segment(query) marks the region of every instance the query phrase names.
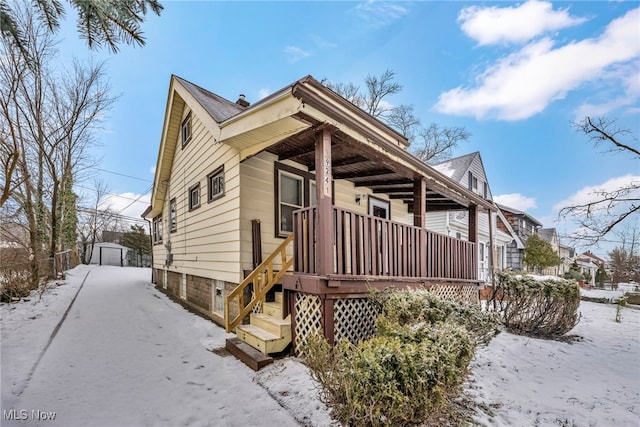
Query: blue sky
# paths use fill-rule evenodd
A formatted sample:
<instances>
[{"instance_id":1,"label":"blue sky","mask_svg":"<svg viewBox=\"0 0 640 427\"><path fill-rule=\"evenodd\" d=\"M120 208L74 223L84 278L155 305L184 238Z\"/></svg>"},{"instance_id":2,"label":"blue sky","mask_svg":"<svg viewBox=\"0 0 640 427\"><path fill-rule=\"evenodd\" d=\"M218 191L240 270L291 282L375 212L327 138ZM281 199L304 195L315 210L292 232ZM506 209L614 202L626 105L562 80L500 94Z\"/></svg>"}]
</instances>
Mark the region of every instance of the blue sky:
<instances>
[{"instance_id":1,"label":"blue sky","mask_svg":"<svg viewBox=\"0 0 640 427\"><path fill-rule=\"evenodd\" d=\"M103 160L96 174L104 177L115 196L111 200L115 209L122 209L141 196L140 201L122 211L137 217L146 206L161 135L170 74L176 74L233 101L242 92L251 103L310 73L319 80L360 83L367 74L379 75L387 69L396 71L396 80L404 86L402 92L386 100L392 104L411 104L424 125L435 122L445 126L463 126L473 135L454 152L456 156L480 150L492 190L498 201L525 210L549 227L557 227L561 234L572 232L572 224L554 224L559 208L569 200L584 200L593 187L640 179L640 163L629 156L602 153L570 124L586 115L606 115L617 120L618 126L632 130L635 138L640 137L640 8L638 2L502 2L272 2L162 1L165 9L160 17L149 16L143 27L147 43L145 47L123 47L117 55L105 50L90 53L75 31L75 15L70 14L61 29L60 60L104 60L114 95L120 95L98 136L102 146L94 151Z\"/></svg>"}]
</instances>

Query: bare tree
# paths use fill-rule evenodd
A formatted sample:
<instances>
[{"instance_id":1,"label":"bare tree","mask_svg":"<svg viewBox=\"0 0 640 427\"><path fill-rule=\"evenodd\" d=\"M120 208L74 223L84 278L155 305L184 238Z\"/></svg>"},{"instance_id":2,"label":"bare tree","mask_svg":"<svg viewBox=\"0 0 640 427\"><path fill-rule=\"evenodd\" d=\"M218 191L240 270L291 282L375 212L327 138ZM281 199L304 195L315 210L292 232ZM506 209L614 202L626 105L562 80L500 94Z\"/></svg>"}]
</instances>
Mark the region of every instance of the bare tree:
<instances>
[{"instance_id":1,"label":"bare tree","mask_svg":"<svg viewBox=\"0 0 640 427\"><path fill-rule=\"evenodd\" d=\"M410 141L415 141L416 133L420 131L421 120L414 116L413 106L404 104L390 110L386 118L386 122L392 127L397 130Z\"/></svg>"},{"instance_id":2,"label":"bare tree","mask_svg":"<svg viewBox=\"0 0 640 427\"><path fill-rule=\"evenodd\" d=\"M103 64L82 66L76 62L70 72L59 72L52 69L51 64L56 53L54 37L30 7L26 6L14 11L14 17L22 30L23 48L29 52L28 59L15 45L2 42L0 69L0 88L3 94L6 87L12 96L0 98L0 134L7 143L3 149L18 155L17 164L12 174L5 173L5 188L9 187L8 200L12 198L24 212L23 216L28 225L33 263L32 272L34 281L39 277L37 262L40 252L51 257L64 245L73 242L76 217L73 187L74 177L84 168L92 166L87 152L95 140L94 135L102 118L115 100L108 95L108 86L104 81Z\"/></svg>"},{"instance_id":3,"label":"bare tree","mask_svg":"<svg viewBox=\"0 0 640 427\"><path fill-rule=\"evenodd\" d=\"M387 70L380 76L368 75L364 80L364 89L353 83L333 83L323 80L323 84L336 92L352 103L396 130L408 139L412 147L412 152L423 161L427 163L436 163L450 158L455 147L461 142L469 139L471 134L462 127L447 127L432 123L426 128L422 127L420 119L415 116L413 106L403 104L395 106L385 101L388 96L399 93L403 87L395 81L395 71Z\"/></svg>"},{"instance_id":4,"label":"bare tree","mask_svg":"<svg viewBox=\"0 0 640 427\"><path fill-rule=\"evenodd\" d=\"M104 206L109 190L107 185L102 179L95 179L93 187L93 195L89 207L80 209L80 214L78 230L81 241L82 262L86 264L90 262L95 244L99 241L102 231L112 228L116 226L115 222L117 221L116 214L107 207Z\"/></svg>"},{"instance_id":5,"label":"bare tree","mask_svg":"<svg viewBox=\"0 0 640 427\"><path fill-rule=\"evenodd\" d=\"M462 127L443 127L435 123L431 123L429 127L421 129L418 140L414 143L412 148L415 155L426 163L437 163L450 158L452 154L452 150L462 141L466 141L470 138L471 134Z\"/></svg>"},{"instance_id":6,"label":"bare tree","mask_svg":"<svg viewBox=\"0 0 640 427\"><path fill-rule=\"evenodd\" d=\"M100 1L68 0L77 13L78 27L81 37L87 40L89 48L100 47L104 42L114 54L122 43L144 45L145 41L140 26L149 10L159 16L164 7L156 0L104 0ZM34 44L42 41L52 43L51 37L45 37L46 33L50 35L58 29L65 12L62 3L58 0L34 0L29 6L26 1L10 2L6 0L0 0L0 36L5 50L12 49L14 55L18 55L25 65L36 74L41 66L43 58L37 56L48 50L42 45L34 52ZM15 134L11 138L0 132L0 141L1 177L4 184L0 185L0 207L2 207L19 183L21 179L13 179L18 173L19 157L25 154L21 151ZM7 99L16 98L19 88L17 83L21 80L16 78L14 85L2 85L3 94ZM34 20L42 24L37 29L38 33L34 40L33 28L24 27L34 25ZM30 19L25 21L25 9L29 9Z\"/></svg>"},{"instance_id":7,"label":"bare tree","mask_svg":"<svg viewBox=\"0 0 640 427\"><path fill-rule=\"evenodd\" d=\"M609 266L611 273L612 285L616 288L618 283L630 281L640 281L640 230L635 226L631 227L627 227L624 231L615 233L621 240L621 244L615 247L612 251L608 253L609 257Z\"/></svg>"},{"instance_id":8,"label":"bare tree","mask_svg":"<svg viewBox=\"0 0 640 427\"><path fill-rule=\"evenodd\" d=\"M632 180L618 189L602 189L593 191L591 200L562 208L559 213L559 219L574 219L580 227L574 237L589 244L596 244L605 236L628 219L637 221L637 216L640 211L640 180ZM637 141L630 130L618 128L614 120L604 117L596 118L586 117L581 121L573 124L575 129L586 134L596 147L602 148L607 152L614 152L629 155L633 158L640 160L640 151L637 147ZM629 141L621 139L629 137Z\"/></svg>"}]
</instances>

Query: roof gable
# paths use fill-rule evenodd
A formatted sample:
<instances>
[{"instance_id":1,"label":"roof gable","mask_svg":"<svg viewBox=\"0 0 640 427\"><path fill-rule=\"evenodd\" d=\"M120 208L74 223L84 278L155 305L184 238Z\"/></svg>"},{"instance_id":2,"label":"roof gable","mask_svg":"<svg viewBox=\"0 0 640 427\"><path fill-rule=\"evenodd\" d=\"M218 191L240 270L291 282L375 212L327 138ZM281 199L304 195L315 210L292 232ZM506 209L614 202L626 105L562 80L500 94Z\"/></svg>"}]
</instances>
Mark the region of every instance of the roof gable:
<instances>
[{"instance_id":1,"label":"roof gable","mask_svg":"<svg viewBox=\"0 0 640 427\"><path fill-rule=\"evenodd\" d=\"M177 76L172 77L181 84L205 110L218 124L232 117L246 109L246 107L242 107L203 88Z\"/></svg>"},{"instance_id":2,"label":"roof gable","mask_svg":"<svg viewBox=\"0 0 640 427\"><path fill-rule=\"evenodd\" d=\"M434 168L457 182L462 183L468 172L475 158L479 156L479 152L474 152L469 154L447 160L433 165Z\"/></svg>"}]
</instances>

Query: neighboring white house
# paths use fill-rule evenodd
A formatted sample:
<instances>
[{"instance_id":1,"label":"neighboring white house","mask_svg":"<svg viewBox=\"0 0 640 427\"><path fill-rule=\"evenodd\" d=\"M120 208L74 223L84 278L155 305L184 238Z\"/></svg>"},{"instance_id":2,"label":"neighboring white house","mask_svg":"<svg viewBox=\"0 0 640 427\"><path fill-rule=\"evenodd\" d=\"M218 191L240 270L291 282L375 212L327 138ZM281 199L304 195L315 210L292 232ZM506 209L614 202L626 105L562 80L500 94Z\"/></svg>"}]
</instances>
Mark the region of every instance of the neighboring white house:
<instances>
[{"instance_id":1,"label":"neighboring white house","mask_svg":"<svg viewBox=\"0 0 640 427\"><path fill-rule=\"evenodd\" d=\"M500 230L497 226L499 219L495 211L491 216L491 228L488 215L479 215L478 226L478 278L487 282L491 282L491 260L493 260L493 270L500 270L506 267L506 246L513 241L514 237ZM493 202L492 195L481 157L479 152L475 152L442 162L433 166L437 170L458 183L466 187L474 193L487 200ZM427 212L426 228L450 236L466 240L468 236L468 212L462 211L453 211ZM490 230L493 235L493 257L491 258L491 247Z\"/></svg>"},{"instance_id":2,"label":"neighboring white house","mask_svg":"<svg viewBox=\"0 0 640 427\"><path fill-rule=\"evenodd\" d=\"M94 244L90 264L121 266L127 266L127 255L130 248L121 245L116 243L103 242Z\"/></svg>"}]
</instances>

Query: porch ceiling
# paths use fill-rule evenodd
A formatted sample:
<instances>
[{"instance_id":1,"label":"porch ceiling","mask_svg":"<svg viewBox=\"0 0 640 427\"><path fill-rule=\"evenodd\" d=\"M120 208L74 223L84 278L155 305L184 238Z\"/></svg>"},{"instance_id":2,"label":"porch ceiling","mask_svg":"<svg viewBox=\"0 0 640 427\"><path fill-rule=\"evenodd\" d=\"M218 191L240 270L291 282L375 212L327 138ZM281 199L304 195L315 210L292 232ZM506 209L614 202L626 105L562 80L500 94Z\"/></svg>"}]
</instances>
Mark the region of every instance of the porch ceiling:
<instances>
[{"instance_id":1,"label":"porch ceiling","mask_svg":"<svg viewBox=\"0 0 640 427\"><path fill-rule=\"evenodd\" d=\"M401 164L363 144L359 143L339 130L333 127L332 140L332 173L334 179L348 180L357 186L369 188L375 194L386 194L389 198L402 200L408 205L408 209L412 209L414 201L414 180L415 172ZM289 160L305 165L310 171L315 171L315 140L317 131L325 125L316 122L312 127L269 147L265 150L277 156L280 161ZM426 203L427 211L466 209L466 206L454 197L447 195L446 189L432 188L427 181Z\"/></svg>"}]
</instances>

